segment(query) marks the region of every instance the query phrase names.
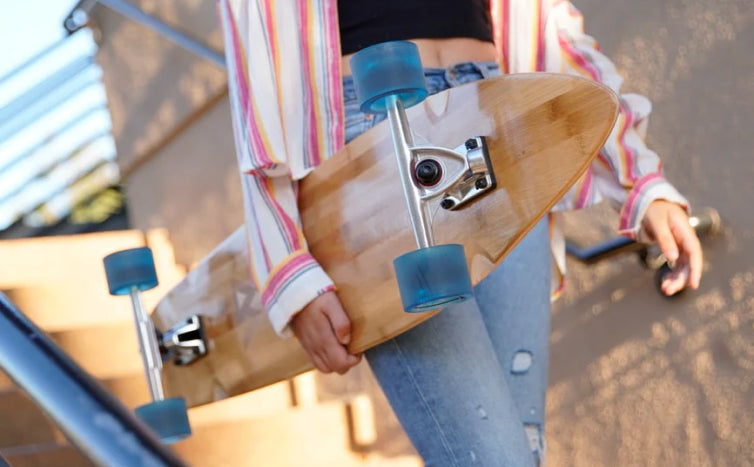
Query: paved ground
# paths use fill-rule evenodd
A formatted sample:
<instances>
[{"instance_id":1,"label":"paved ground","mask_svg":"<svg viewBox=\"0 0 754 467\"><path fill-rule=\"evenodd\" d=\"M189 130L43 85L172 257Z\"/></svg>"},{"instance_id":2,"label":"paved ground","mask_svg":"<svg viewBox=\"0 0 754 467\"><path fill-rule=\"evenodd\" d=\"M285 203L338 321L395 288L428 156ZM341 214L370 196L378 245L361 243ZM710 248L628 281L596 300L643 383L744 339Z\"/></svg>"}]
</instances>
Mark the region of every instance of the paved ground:
<instances>
[{"instance_id":1,"label":"paved ground","mask_svg":"<svg viewBox=\"0 0 754 467\"><path fill-rule=\"evenodd\" d=\"M653 290L651 274L641 269L632 257L588 268L572 263L568 291L556 307L553 319L552 354L548 408L549 461L554 466L636 465L691 466L754 465L754 413L750 410L754 403L754 243L754 165L750 156L754 141L751 123L754 119L754 12L750 0L640 0L607 3L601 0L575 0L587 19L587 30L598 39L604 51L612 57L626 78L625 90L647 94L655 104L648 137L650 145L662 155L668 176L688 197L695 207L715 206L726 224L722 236L705 242L706 274L700 290L670 302L660 297ZM601 239L617 222L613 213L598 208L598 224L591 212L571 216L569 224L582 241Z\"/></svg>"}]
</instances>

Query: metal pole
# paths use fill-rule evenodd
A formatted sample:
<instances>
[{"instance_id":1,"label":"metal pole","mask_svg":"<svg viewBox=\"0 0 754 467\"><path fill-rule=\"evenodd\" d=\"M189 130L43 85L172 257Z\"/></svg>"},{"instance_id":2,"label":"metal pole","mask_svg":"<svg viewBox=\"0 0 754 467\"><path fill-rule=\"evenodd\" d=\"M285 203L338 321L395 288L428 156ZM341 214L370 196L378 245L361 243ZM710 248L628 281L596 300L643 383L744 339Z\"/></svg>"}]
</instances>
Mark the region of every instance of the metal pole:
<instances>
[{"instance_id":1,"label":"metal pole","mask_svg":"<svg viewBox=\"0 0 754 467\"><path fill-rule=\"evenodd\" d=\"M69 441L93 463L102 467L128 467L139 466L162 467L180 467L184 465L174 454L165 447L119 402L102 388L63 352L8 300L6 296L0 293L0 368L43 409L65 434ZM106 352L106 348L98 350Z\"/></svg>"},{"instance_id":2,"label":"metal pole","mask_svg":"<svg viewBox=\"0 0 754 467\"><path fill-rule=\"evenodd\" d=\"M164 400L164 394L161 376L162 362L159 350L159 345L156 339L156 334L155 329L143 305L138 287L133 287L130 292L140 346L144 367L151 396L153 401L160 401Z\"/></svg>"},{"instance_id":3,"label":"metal pole","mask_svg":"<svg viewBox=\"0 0 754 467\"><path fill-rule=\"evenodd\" d=\"M434 244L427 203L422 202L420 193L415 187L411 172L413 139L403 105L399 98L394 95L386 96L387 102L387 113L395 150L399 173L416 242L419 248L426 248Z\"/></svg>"},{"instance_id":4,"label":"metal pole","mask_svg":"<svg viewBox=\"0 0 754 467\"><path fill-rule=\"evenodd\" d=\"M225 60L223 55L185 34L178 31L152 16L145 13L127 1L121 0L98 0L99 3L155 31L174 43L197 55L210 61L219 67L225 69Z\"/></svg>"}]
</instances>

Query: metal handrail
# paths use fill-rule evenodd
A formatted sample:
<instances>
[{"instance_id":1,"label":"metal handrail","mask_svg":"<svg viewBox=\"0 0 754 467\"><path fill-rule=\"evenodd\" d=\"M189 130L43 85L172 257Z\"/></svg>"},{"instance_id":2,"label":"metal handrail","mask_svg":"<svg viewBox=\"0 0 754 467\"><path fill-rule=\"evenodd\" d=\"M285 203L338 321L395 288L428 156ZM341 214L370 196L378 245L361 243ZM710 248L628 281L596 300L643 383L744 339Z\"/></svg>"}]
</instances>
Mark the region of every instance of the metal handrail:
<instances>
[{"instance_id":1,"label":"metal handrail","mask_svg":"<svg viewBox=\"0 0 754 467\"><path fill-rule=\"evenodd\" d=\"M101 4L122 15L151 29L177 45L211 62L222 69L226 68L225 59L223 55L205 44L174 28L164 23L160 20L142 11L129 2L122 0L81 0L73 8L64 21L64 27L71 33L85 25L90 11L97 4Z\"/></svg>"}]
</instances>

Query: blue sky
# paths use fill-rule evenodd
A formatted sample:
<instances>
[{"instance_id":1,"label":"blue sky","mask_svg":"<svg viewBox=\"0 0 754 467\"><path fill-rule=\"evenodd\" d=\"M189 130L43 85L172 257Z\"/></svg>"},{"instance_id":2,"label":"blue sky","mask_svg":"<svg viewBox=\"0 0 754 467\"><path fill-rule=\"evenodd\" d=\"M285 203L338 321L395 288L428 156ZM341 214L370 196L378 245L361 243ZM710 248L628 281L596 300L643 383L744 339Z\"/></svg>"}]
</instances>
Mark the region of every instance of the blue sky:
<instances>
[{"instance_id":1,"label":"blue sky","mask_svg":"<svg viewBox=\"0 0 754 467\"><path fill-rule=\"evenodd\" d=\"M12 70L43 49L64 37L65 33L62 24L66 15L75 4L76 0L0 0L0 77L4 76Z\"/></svg>"}]
</instances>

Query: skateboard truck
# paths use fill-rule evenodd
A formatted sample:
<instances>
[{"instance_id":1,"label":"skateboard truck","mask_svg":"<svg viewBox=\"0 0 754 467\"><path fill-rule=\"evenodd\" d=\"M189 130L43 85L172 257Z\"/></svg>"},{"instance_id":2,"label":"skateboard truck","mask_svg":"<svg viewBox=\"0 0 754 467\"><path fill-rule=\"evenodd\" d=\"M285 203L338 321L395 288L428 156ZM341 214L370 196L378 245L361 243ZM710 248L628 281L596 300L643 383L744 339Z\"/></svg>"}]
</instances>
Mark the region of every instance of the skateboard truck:
<instances>
[{"instance_id":1,"label":"skateboard truck","mask_svg":"<svg viewBox=\"0 0 754 467\"><path fill-rule=\"evenodd\" d=\"M387 112L401 179L408 208L417 243L421 249L434 245L430 221L430 201L440 197L440 207L449 210L455 210L496 187L496 181L491 165L485 138L481 136L471 138L453 150L436 146L415 146L402 101L395 94L385 97L387 104Z\"/></svg>"},{"instance_id":2,"label":"skateboard truck","mask_svg":"<svg viewBox=\"0 0 754 467\"><path fill-rule=\"evenodd\" d=\"M191 431L188 419L186 401L181 398L165 398L162 382L162 357L156 331L141 299L141 291L148 290L158 285L153 256L150 249L144 247L116 252L103 259L110 295L129 295L132 303L139 344L150 394L153 402L136 408L136 415L159 435L164 443L173 443L190 435Z\"/></svg>"},{"instance_id":3,"label":"skateboard truck","mask_svg":"<svg viewBox=\"0 0 754 467\"><path fill-rule=\"evenodd\" d=\"M435 245L431 225L430 202L438 198L440 206L448 210L454 210L496 187L496 181L490 162L484 137L479 136L468 139L454 150L440 147L415 145L405 109L421 102L427 95L423 71L417 48L413 43L398 41L378 44L361 50L351 58L351 67L362 113L386 113L392 136L399 174L414 236L418 249L396 258L394 266L404 308L408 312L427 311L468 299L472 296L472 286L462 245Z\"/></svg>"},{"instance_id":4,"label":"skateboard truck","mask_svg":"<svg viewBox=\"0 0 754 467\"><path fill-rule=\"evenodd\" d=\"M483 194L496 188L497 184L490 160L485 138L480 136L469 139L461 146L455 149L458 154L465 150L465 159L468 169L461 178L456 180L450 187L443 191L440 206L447 210L456 210Z\"/></svg>"},{"instance_id":5,"label":"skateboard truck","mask_svg":"<svg viewBox=\"0 0 754 467\"><path fill-rule=\"evenodd\" d=\"M162 362L172 361L174 365L182 366L190 364L208 353L208 348L206 339L203 330L201 319L199 315L192 315L164 333L157 330L157 334Z\"/></svg>"}]
</instances>

